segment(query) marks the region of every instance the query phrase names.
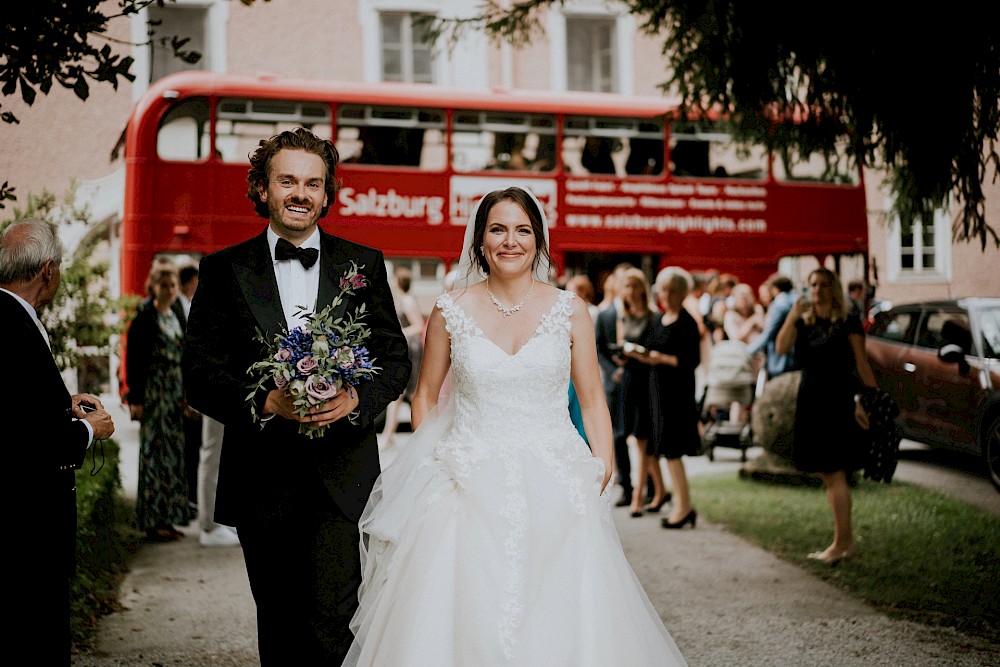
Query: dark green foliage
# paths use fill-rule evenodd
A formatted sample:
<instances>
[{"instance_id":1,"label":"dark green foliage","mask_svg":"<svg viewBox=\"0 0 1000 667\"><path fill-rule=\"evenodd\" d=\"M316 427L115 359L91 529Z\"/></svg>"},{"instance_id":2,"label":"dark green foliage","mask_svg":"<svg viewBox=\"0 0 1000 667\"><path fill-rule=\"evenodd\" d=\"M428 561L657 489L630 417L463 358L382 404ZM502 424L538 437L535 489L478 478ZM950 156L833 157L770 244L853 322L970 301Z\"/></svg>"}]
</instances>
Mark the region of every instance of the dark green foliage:
<instances>
[{"instance_id":1,"label":"dark green foliage","mask_svg":"<svg viewBox=\"0 0 1000 667\"><path fill-rule=\"evenodd\" d=\"M123 497L119 466L119 445L114 439L93 445L83 468L77 472L77 509L78 521L76 574L71 591L71 627L75 646L81 647L89 645L99 617L116 610L118 603L118 588L129 568L129 564L139 544L140 534L132 528L132 507Z\"/></svg>"}]
</instances>

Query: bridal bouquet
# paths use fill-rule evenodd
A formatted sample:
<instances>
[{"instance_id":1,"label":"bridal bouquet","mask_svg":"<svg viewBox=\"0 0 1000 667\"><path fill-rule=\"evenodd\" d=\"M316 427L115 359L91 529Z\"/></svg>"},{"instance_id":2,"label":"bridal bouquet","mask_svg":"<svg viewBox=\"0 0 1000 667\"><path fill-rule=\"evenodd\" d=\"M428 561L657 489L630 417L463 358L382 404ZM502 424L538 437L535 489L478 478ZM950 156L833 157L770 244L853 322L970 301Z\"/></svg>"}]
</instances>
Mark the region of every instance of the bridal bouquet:
<instances>
[{"instance_id":1,"label":"bridal bouquet","mask_svg":"<svg viewBox=\"0 0 1000 667\"><path fill-rule=\"evenodd\" d=\"M272 379L278 389L283 389L294 398L293 404L298 415L305 416L311 408L332 399L345 386L357 386L360 382L370 380L380 369L374 365L364 344L372 332L362 323L366 314L364 304L346 317L332 319L332 313L347 294L351 295L368 284L354 263L339 282L340 293L329 306L307 316L305 324L279 333L269 342L258 329L256 338L267 347L266 358L253 364L247 371L255 380L247 397L255 422L262 422L252 398ZM299 433L311 438L322 436L327 427L299 424Z\"/></svg>"}]
</instances>

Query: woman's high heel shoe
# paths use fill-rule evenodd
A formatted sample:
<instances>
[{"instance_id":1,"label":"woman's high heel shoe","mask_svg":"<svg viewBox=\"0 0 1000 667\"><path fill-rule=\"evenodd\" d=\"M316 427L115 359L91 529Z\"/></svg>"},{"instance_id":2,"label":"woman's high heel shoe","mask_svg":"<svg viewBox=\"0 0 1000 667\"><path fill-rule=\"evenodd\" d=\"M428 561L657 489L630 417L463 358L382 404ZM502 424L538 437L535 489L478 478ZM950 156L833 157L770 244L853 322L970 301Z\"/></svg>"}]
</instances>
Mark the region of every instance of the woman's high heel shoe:
<instances>
[{"instance_id":1,"label":"woman's high heel shoe","mask_svg":"<svg viewBox=\"0 0 1000 667\"><path fill-rule=\"evenodd\" d=\"M679 521L675 523L670 522L668 517L661 519L661 527L668 529L680 529L689 523L693 529L696 527L697 512L692 508L686 516Z\"/></svg>"},{"instance_id":2,"label":"woman's high heel shoe","mask_svg":"<svg viewBox=\"0 0 1000 667\"><path fill-rule=\"evenodd\" d=\"M672 498L672 493L668 491L664 496L659 503L653 504L649 504L644 507L645 511L654 513L659 512L663 505L670 502Z\"/></svg>"},{"instance_id":3,"label":"woman's high heel shoe","mask_svg":"<svg viewBox=\"0 0 1000 667\"><path fill-rule=\"evenodd\" d=\"M824 551L814 552L807 555L808 559L819 561L830 567L836 567L842 561L848 561L852 559L856 553L856 549L854 543L851 546L839 553L828 554Z\"/></svg>"}]
</instances>

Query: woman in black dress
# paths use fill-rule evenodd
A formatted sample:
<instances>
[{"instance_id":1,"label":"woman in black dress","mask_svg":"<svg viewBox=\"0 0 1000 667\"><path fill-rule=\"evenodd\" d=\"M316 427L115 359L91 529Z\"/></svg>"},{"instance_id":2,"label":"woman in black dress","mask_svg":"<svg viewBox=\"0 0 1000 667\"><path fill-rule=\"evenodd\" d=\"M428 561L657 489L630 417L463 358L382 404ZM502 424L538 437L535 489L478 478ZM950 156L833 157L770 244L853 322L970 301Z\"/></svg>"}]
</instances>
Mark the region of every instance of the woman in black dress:
<instances>
[{"instance_id":1,"label":"woman in black dress","mask_svg":"<svg viewBox=\"0 0 1000 667\"><path fill-rule=\"evenodd\" d=\"M793 306L776 338L777 354L784 355L794 349L802 375L797 401L791 461L799 470L821 474L834 518L834 540L826 549L808 554L808 558L818 560L832 566L853 556L856 549L852 534L851 515L852 504L848 482L848 471L858 470L863 440L860 430L868 428L868 415L856 396L862 387L876 388L877 384L864 347L864 335L860 320L848 315L843 289L837 275L828 269L820 268L810 273L808 279L811 298L800 298Z\"/></svg>"},{"instance_id":2,"label":"woman in black dress","mask_svg":"<svg viewBox=\"0 0 1000 667\"><path fill-rule=\"evenodd\" d=\"M659 456L665 457L673 489L671 513L660 521L662 526L671 529L682 528L688 524L695 526L697 513L692 506L683 456L698 455L701 446L698 428L695 370L700 362L700 333L697 323L684 306L683 302L693 282L688 272L678 267L667 267L658 273L655 288L663 313L658 313L645 340L646 352L642 354L630 353L629 357L650 366L648 398L650 405L650 425L647 452L653 466L659 469Z\"/></svg>"},{"instance_id":3,"label":"woman in black dress","mask_svg":"<svg viewBox=\"0 0 1000 667\"><path fill-rule=\"evenodd\" d=\"M636 357L633 345L644 346L656 315L651 307L648 283L644 272L637 268L630 268L621 275L621 288L622 308L617 321L617 342L622 345L622 393L620 422L623 426L625 435L634 440L636 449L636 478L632 493L631 517L641 517L644 512L644 503L648 480L652 479L653 497L646 510L659 511L667 496L656 457L650 457L647 446L651 422L650 401L648 390L649 366Z\"/></svg>"}]
</instances>

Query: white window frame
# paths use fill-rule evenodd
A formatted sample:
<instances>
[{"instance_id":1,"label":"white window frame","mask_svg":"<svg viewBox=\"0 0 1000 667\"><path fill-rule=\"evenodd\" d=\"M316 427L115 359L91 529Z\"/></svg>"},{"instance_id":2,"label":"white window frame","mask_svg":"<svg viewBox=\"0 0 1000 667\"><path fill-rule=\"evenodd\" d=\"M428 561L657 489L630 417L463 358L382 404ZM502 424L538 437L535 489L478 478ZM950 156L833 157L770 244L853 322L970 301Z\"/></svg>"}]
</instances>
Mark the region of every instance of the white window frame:
<instances>
[{"instance_id":1,"label":"white window frame","mask_svg":"<svg viewBox=\"0 0 1000 667\"><path fill-rule=\"evenodd\" d=\"M924 224L921 220L915 222L913 254L914 268L903 268L902 259L904 248L902 244L902 228L898 216L891 213L887 230L886 248L889 280L894 284L916 284L950 282L952 277L951 209L947 208L935 211L933 223L933 253L935 257L935 266L926 270L922 266L924 251ZM887 193L884 199L886 212L891 211L893 204L893 196Z\"/></svg>"},{"instance_id":2,"label":"white window frame","mask_svg":"<svg viewBox=\"0 0 1000 667\"><path fill-rule=\"evenodd\" d=\"M382 27L383 23L383 18L390 15L399 17L402 23L400 32L402 41L400 47L402 70L402 82L415 84L414 55L417 45L413 38L413 27L414 17L420 14L432 14L436 12L423 12L411 10L383 10L378 12L378 40L379 52L378 63L379 81L386 80L383 60L384 46ZM436 83L438 79L435 65L437 60L432 47L430 59L430 82L422 81L418 83Z\"/></svg>"},{"instance_id":3,"label":"white window frame","mask_svg":"<svg viewBox=\"0 0 1000 667\"><path fill-rule=\"evenodd\" d=\"M175 0L174 5L195 8L208 8L208 14L205 35L207 47L202 54L205 64L204 70L219 73L226 73L228 65L226 56L227 46L227 28L229 9L227 0ZM132 71L136 77L132 90L133 102L137 102L148 89L151 70L150 47L145 44L148 40L148 10L144 8L131 17L131 38L133 43L141 46L134 47L132 53L134 60Z\"/></svg>"},{"instance_id":4,"label":"white window frame","mask_svg":"<svg viewBox=\"0 0 1000 667\"><path fill-rule=\"evenodd\" d=\"M551 48L550 53L553 90L568 91L568 76L567 25L568 19L599 19L610 20L614 22L612 53L614 61L612 65L613 89L616 93L627 95L634 94L634 56L635 24L634 19L623 5L603 0L568 0L562 7L554 6L550 10L546 24L546 33L549 38Z\"/></svg>"}]
</instances>

